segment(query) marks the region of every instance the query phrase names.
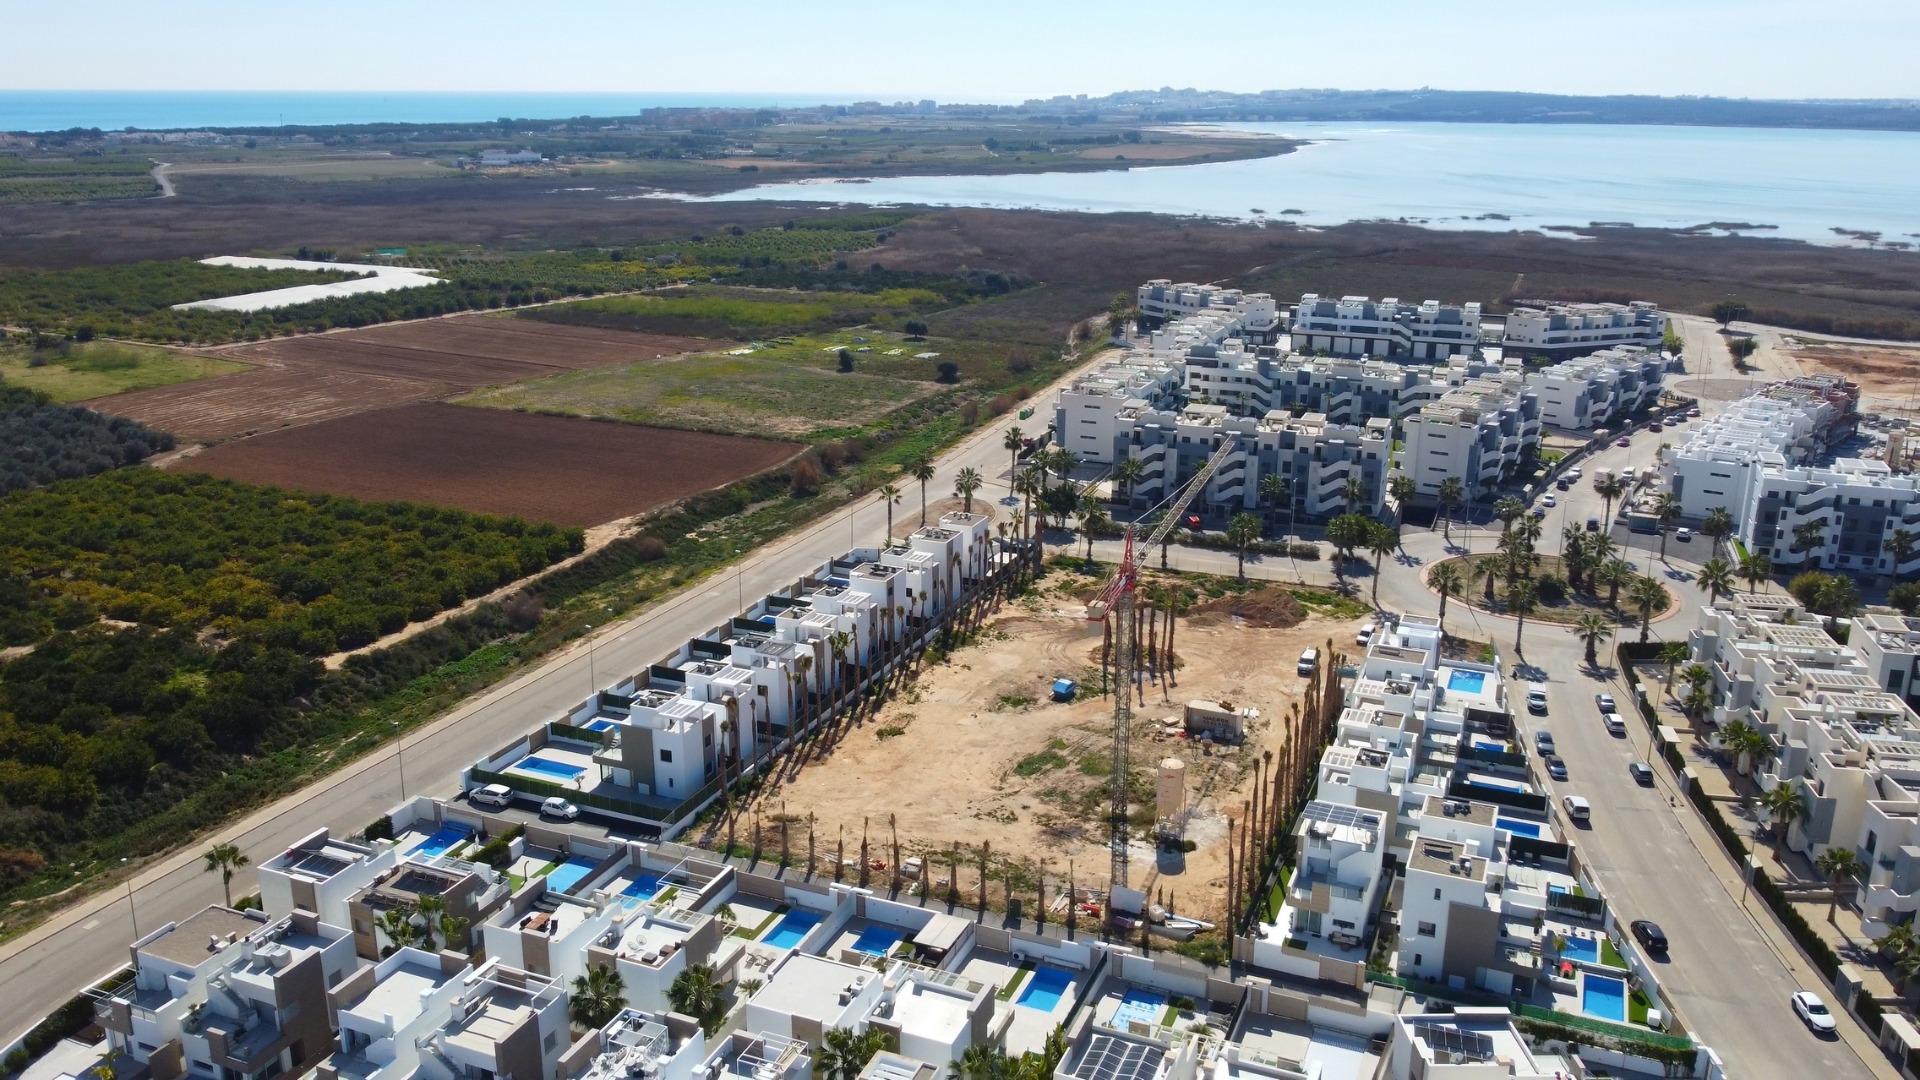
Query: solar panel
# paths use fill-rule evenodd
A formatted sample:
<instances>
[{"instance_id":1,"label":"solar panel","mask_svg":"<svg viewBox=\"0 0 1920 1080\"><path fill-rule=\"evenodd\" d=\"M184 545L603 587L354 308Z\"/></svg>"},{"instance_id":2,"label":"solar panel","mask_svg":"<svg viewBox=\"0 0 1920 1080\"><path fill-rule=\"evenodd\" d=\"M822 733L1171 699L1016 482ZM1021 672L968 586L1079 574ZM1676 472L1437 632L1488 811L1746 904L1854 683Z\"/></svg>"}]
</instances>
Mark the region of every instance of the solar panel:
<instances>
[{"instance_id":1,"label":"solar panel","mask_svg":"<svg viewBox=\"0 0 1920 1080\"><path fill-rule=\"evenodd\" d=\"M1336 826L1378 828L1382 816L1377 812L1368 810L1349 804L1312 802L1303 810L1302 816L1309 820Z\"/></svg>"},{"instance_id":2,"label":"solar panel","mask_svg":"<svg viewBox=\"0 0 1920 1080\"><path fill-rule=\"evenodd\" d=\"M347 862L329 855L315 852L305 855L294 866L295 870L307 873L324 878L330 878L347 867Z\"/></svg>"},{"instance_id":3,"label":"solar panel","mask_svg":"<svg viewBox=\"0 0 1920 1080\"><path fill-rule=\"evenodd\" d=\"M1088 1049L1074 1070L1074 1075L1082 1080L1145 1080L1157 1074L1165 1057L1163 1049L1154 1045L1122 1039L1109 1035L1097 1035L1090 1041Z\"/></svg>"},{"instance_id":4,"label":"solar panel","mask_svg":"<svg viewBox=\"0 0 1920 1080\"><path fill-rule=\"evenodd\" d=\"M1445 1021L1431 1021L1412 1025L1418 1034L1438 1052L1458 1055L1463 1058L1479 1061L1493 1060L1494 1044L1491 1038L1481 1033L1461 1030L1454 1023Z\"/></svg>"}]
</instances>

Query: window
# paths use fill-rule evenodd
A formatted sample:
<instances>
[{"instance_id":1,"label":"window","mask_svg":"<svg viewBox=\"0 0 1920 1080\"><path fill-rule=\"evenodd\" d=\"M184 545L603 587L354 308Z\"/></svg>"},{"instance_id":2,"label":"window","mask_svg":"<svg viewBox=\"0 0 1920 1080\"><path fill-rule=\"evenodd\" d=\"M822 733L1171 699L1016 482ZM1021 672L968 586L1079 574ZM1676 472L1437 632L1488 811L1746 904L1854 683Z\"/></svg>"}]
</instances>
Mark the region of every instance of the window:
<instances>
[{"instance_id":1,"label":"window","mask_svg":"<svg viewBox=\"0 0 1920 1080\"><path fill-rule=\"evenodd\" d=\"M1414 954L1413 962L1414 966L1418 967L1423 965L1423 956L1419 953Z\"/></svg>"},{"instance_id":2,"label":"window","mask_svg":"<svg viewBox=\"0 0 1920 1080\"><path fill-rule=\"evenodd\" d=\"M1432 937L1436 935L1437 929L1434 923L1422 921L1417 924L1416 936L1425 937Z\"/></svg>"},{"instance_id":3,"label":"window","mask_svg":"<svg viewBox=\"0 0 1920 1080\"><path fill-rule=\"evenodd\" d=\"M1442 890L1436 887L1433 892L1433 899L1437 901L1442 898Z\"/></svg>"},{"instance_id":4,"label":"window","mask_svg":"<svg viewBox=\"0 0 1920 1080\"><path fill-rule=\"evenodd\" d=\"M664 763L669 763L673 762L673 754L671 750L662 748L660 751L660 761Z\"/></svg>"}]
</instances>

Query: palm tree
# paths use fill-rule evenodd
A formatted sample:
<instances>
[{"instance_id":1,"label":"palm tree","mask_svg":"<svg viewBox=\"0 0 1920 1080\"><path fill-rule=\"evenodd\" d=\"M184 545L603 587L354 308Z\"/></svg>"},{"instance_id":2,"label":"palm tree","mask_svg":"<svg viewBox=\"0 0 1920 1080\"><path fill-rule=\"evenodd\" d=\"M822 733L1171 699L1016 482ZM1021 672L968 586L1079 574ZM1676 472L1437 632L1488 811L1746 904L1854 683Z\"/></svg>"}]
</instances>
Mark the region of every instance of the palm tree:
<instances>
[{"instance_id":1,"label":"palm tree","mask_svg":"<svg viewBox=\"0 0 1920 1080\"><path fill-rule=\"evenodd\" d=\"M1629 603L1640 615L1640 643L1644 644L1649 639L1651 614L1664 608L1667 602L1667 593L1658 581L1649 576L1637 576L1631 584L1628 593Z\"/></svg>"},{"instance_id":2,"label":"palm tree","mask_svg":"<svg viewBox=\"0 0 1920 1080\"><path fill-rule=\"evenodd\" d=\"M1016 488L1025 498L1024 519L1029 526L1034 526L1033 503L1036 497L1044 497L1046 490L1046 474L1044 469L1039 463L1032 463L1016 476ZM1032 538L1031 530L1026 538Z\"/></svg>"},{"instance_id":3,"label":"palm tree","mask_svg":"<svg viewBox=\"0 0 1920 1080\"><path fill-rule=\"evenodd\" d=\"M1709 592L1711 600L1716 601L1724 595L1733 591L1735 578L1734 568L1723 558L1716 555L1701 566L1696 580L1698 585Z\"/></svg>"},{"instance_id":4,"label":"palm tree","mask_svg":"<svg viewBox=\"0 0 1920 1080\"><path fill-rule=\"evenodd\" d=\"M1690 650L1687 644L1681 641L1674 641L1663 644L1660 649L1658 659L1666 665L1666 673L1663 685L1663 693L1671 696L1672 684L1679 664L1686 662L1690 656Z\"/></svg>"},{"instance_id":5,"label":"palm tree","mask_svg":"<svg viewBox=\"0 0 1920 1080\"><path fill-rule=\"evenodd\" d=\"M960 470L955 479L955 493L962 498L964 512L971 516L972 511L971 507L975 494L983 484L982 474L976 468L967 467Z\"/></svg>"},{"instance_id":6,"label":"palm tree","mask_svg":"<svg viewBox=\"0 0 1920 1080\"><path fill-rule=\"evenodd\" d=\"M1638 575L1632 564L1625 559L1616 557L1599 567L1595 574L1597 582L1608 586L1607 604L1612 609L1618 612L1618 597L1621 586L1630 584Z\"/></svg>"},{"instance_id":7,"label":"palm tree","mask_svg":"<svg viewBox=\"0 0 1920 1080\"><path fill-rule=\"evenodd\" d=\"M679 974L669 987L667 998L674 1011L696 1019L707 1034L711 1035L725 1017L726 1007L723 991L714 978L713 968L705 964L693 964Z\"/></svg>"},{"instance_id":8,"label":"palm tree","mask_svg":"<svg viewBox=\"0 0 1920 1080\"><path fill-rule=\"evenodd\" d=\"M948 1076L952 1080L1020 1080L1022 1072L1000 1047L990 1044L976 1044L968 1048L958 1060L951 1065Z\"/></svg>"},{"instance_id":9,"label":"palm tree","mask_svg":"<svg viewBox=\"0 0 1920 1080\"><path fill-rule=\"evenodd\" d=\"M1803 555L1802 562L1807 561L1806 556L1813 548L1824 545L1826 526L1824 521L1808 521L1795 526L1792 531L1792 550Z\"/></svg>"},{"instance_id":10,"label":"palm tree","mask_svg":"<svg viewBox=\"0 0 1920 1080\"><path fill-rule=\"evenodd\" d=\"M1009 484L1009 495L1015 494L1015 482L1019 473L1018 457L1020 450L1024 448L1024 439L1022 431L1018 424L1009 427L1003 436L1002 447L1010 453Z\"/></svg>"},{"instance_id":11,"label":"palm tree","mask_svg":"<svg viewBox=\"0 0 1920 1080\"><path fill-rule=\"evenodd\" d=\"M1885 552L1892 557L1893 562L1892 571L1896 576L1900 571L1901 564L1909 559L1920 544L1920 537L1913 532L1902 528L1894 530L1885 543L1884 548Z\"/></svg>"},{"instance_id":12,"label":"palm tree","mask_svg":"<svg viewBox=\"0 0 1920 1080\"><path fill-rule=\"evenodd\" d=\"M1484 606L1490 610L1494 602L1497 583L1503 571L1500 561L1489 556L1472 565L1472 572L1485 583Z\"/></svg>"},{"instance_id":13,"label":"palm tree","mask_svg":"<svg viewBox=\"0 0 1920 1080\"><path fill-rule=\"evenodd\" d=\"M1138 459L1129 457L1116 464L1113 473L1113 477L1121 492L1120 501L1131 506L1134 486L1146 473L1146 465Z\"/></svg>"},{"instance_id":14,"label":"palm tree","mask_svg":"<svg viewBox=\"0 0 1920 1080\"><path fill-rule=\"evenodd\" d=\"M1626 482L1618 476L1609 476L1596 481L1594 486L1596 493L1603 495L1603 524L1612 522L1611 506L1614 500L1627 492Z\"/></svg>"},{"instance_id":15,"label":"palm tree","mask_svg":"<svg viewBox=\"0 0 1920 1080\"><path fill-rule=\"evenodd\" d=\"M411 905L403 904L383 910L377 926L388 939L390 952L413 946L419 940L420 932L413 922L415 912Z\"/></svg>"},{"instance_id":16,"label":"palm tree","mask_svg":"<svg viewBox=\"0 0 1920 1080\"><path fill-rule=\"evenodd\" d=\"M1765 794L1761 802L1768 816L1779 830L1779 841L1784 844L1789 827L1806 814L1806 806L1791 782L1783 782Z\"/></svg>"},{"instance_id":17,"label":"palm tree","mask_svg":"<svg viewBox=\"0 0 1920 1080\"><path fill-rule=\"evenodd\" d=\"M921 454L913 459L908 465L905 472L919 483L921 499L920 524L925 527L927 519L927 483L935 476L935 467L929 454Z\"/></svg>"},{"instance_id":18,"label":"palm tree","mask_svg":"<svg viewBox=\"0 0 1920 1080\"><path fill-rule=\"evenodd\" d=\"M1666 558L1666 549L1672 526L1678 521L1681 511L1680 501L1670 492L1664 492L1656 498L1654 509L1655 516L1660 535L1660 559L1664 562Z\"/></svg>"},{"instance_id":19,"label":"palm tree","mask_svg":"<svg viewBox=\"0 0 1920 1080\"><path fill-rule=\"evenodd\" d=\"M814 1074L824 1080L855 1080L877 1053L887 1049L889 1042L887 1033L875 1028L859 1034L850 1028L835 1028L825 1032L814 1061Z\"/></svg>"},{"instance_id":20,"label":"palm tree","mask_svg":"<svg viewBox=\"0 0 1920 1080\"><path fill-rule=\"evenodd\" d=\"M886 510L886 532L883 546L891 545L894 539L893 520L893 508L901 502L901 494L895 485L888 483L878 488L878 497L885 506Z\"/></svg>"},{"instance_id":21,"label":"palm tree","mask_svg":"<svg viewBox=\"0 0 1920 1080\"><path fill-rule=\"evenodd\" d=\"M209 848L204 855L205 863L204 872L218 872L221 876L226 906L232 907L231 883L236 871L250 864L250 859L233 843L218 843Z\"/></svg>"},{"instance_id":22,"label":"palm tree","mask_svg":"<svg viewBox=\"0 0 1920 1080\"><path fill-rule=\"evenodd\" d=\"M1259 519L1252 514L1243 512L1235 515L1229 522L1226 535L1229 543L1235 547L1237 559L1237 575L1240 582L1245 583L1244 562L1248 548L1260 538L1261 526Z\"/></svg>"},{"instance_id":23,"label":"palm tree","mask_svg":"<svg viewBox=\"0 0 1920 1080\"><path fill-rule=\"evenodd\" d=\"M1094 498L1088 497L1083 503L1081 511L1081 529L1086 545L1086 562L1092 564L1092 548L1097 534L1113 528L1112 519Z\"/></svg>"},{"instance_id":24,"label":"palm tree","mask_svg":"<svg viewBox=\"0 0 1920 1080\"><path fill-rule=\"evenodd\" d=\"M1771 559L1766 553L1755 551L1741 558L1738 573L1739 577L1748 583L1750 593L1756 592L1759 584L1768 580L1772 573Z\"/></svg>"},{"instance_id":25,"label":"palm tree","mask_svg":"<svg viewBox=\"0 0 1920 1080\"><path fill-rule=\"evenodd\" d=\"M1443 480L1439 486L1437 495L1443 511L1443 539L1450 544L1450 527L1453 510L1464 501L1464 485L1460 478L1449 476Z\"/></svg>"},{"instance_id":26,"label":"palm tree","mask_svg":"<svg viewBox=\"0 0 1920 1080\"><path fill-rule=\"evenodd\" d=\"M1574 625L1574 635L1584 643L1586 662L1590 668L1598 667L1597 656L1597 647L1611 638L1614 632L1614 627L1610 620L1596 612L1588 611L1580 614Z\"/></svg>"},{"instance_id":27,"label":"palm tree","mask_svg":"<svg viewBox=\"0 0 1920 1080\"><path fill-rule=\"evenodd\" d=\"M1396 518L1403 521L1407 505L1417 493L1417 483L1407 474L1397 472L1390 477L1387 484L1389 494L1396 504Z\"/></svg>"},{"instance_id":28,"label":"palm tree","mask_svg":"<svg viewBox=\"0 0 1920 1080\"><path fill-rule=\"evenodd\" d=\"M1287 478L1276 474L1269 473L1261 478L1258 488L1258 496L1263 507L1270 512L1277 507L1285 506L1291 511L1290 489L1291 485Z\"/></svg>"},{"instance_id":29,"label":"palm tree","mask_svg":"<svg viewBox=\"0 0 1920 1080\"><path fill-rule=\"evenodd\" d=\"M1449 561L1438 564L1429 575L1428 583L1439 595L1440 601L1438 618L1444 634L1444 621L1449 597L1459 592L1464 584L1458 563Z\"/></svg>"},{"instance_id":30,"label":"palm tree","mask_svg":"<svg viewBox=\"0 0 1920 1080\"><path fill-rule=\"evenodd\" d=\"M1713 541L1712 552L1717 555L1720 542L1733 533L1734 525L1730 511L1725 506L1713 508L1706 514L1699 531Z\"/></svg>"},{"instance_id":31,"label":"palm tree","mask_svg":"<svg viewBox=\"0 0 1920 1080\"><path fill-rule=\"evenodd\" d=\"M591 966L573 981L569 1003L569 1015L574 1025L583 1029L594 1030L603 1027L625 1008L623 977L613 965Z\"/></svg>"},{"instance_id":32,"label":"palm tree","mask_svg":"<svg viewBox=\"0 0 1920 1080\"><path fill-rule=\"evenodd\" d=\"M463 936L469 921L464 917L445 912L437 919L437 925L446 948L453 949L456 941L464 941Z\"/></svg>"},{"instance_id":33,"label":"palm tree","mask_svg":"<svg viewBox=\"0 0 1920 1080\"><path fill-rule=\"evenodd\" d=\"M1515 497L1507 496L1501 498L1494 503L1492 510L1493 516L1501 521L1503 533L1510 531L1514 522L1523 516L1526 512L1525 504Z\"/></svg>"},{"instance_id":34,"label":"palm tree","mask_svg":"<svg viewBox=\"0 0 1920 1080\"><path fill-rule=\"evenodd\" d=\"M440 928L440 921L446 911L446 904L443 897L436 895L423 895L414 903L414 910L422 919L422 938L426 946L431 949L436 945L435 936Z\"/></svg>"},{"instance_id":35,"label":"palm tree","mask_svg":"<svg viewBox=\"0 0 1920 1080\"><path fill-rule=\"evenodd\" d=\"M1530 580L1524 579L1510 583L1506 599L1507 610L1517 618L1515 644L1516 654L1524 655L1522 644L1522 636L1527 615L1531 614L1537 607L1537 596L1534 583Z\"/></svg>"},{"instance_id":36,"label":"palm tree","mask_svg":"<svg viewBox=\"0 0 1920 1080\"><path fill-rule=\"evenodd\" d=\"M1832 847L1821 854L1816 861L1816 868L1828 879L1831 888L1828 920L1830 924L1834 923L1840 891L1843 883L1851 885L1853 881L1866 867L1859 855L1850 848Z\"/></svg>"},{"instance_id":37,"label":"palm tree","mask_svg":"<svg viewBox=\"0 0 1920 1080\"><path fill-rule=\"evenodd\" d=\"M1398 546L1399 540L1396 529L1384 523L1375 522L1366 546L1374 553L1372 592L1372 600L1378 607L1378 598L1377 594L1381 576L1381 565L1384 555L1392 551Z\"/></svg>"},{"instance_id":38,"label":"palm tree","mask_svg":"<svg viewBox=\"0 0 1920 1080\"><path fill-rule=\"evenodd\" d=\"M1336 516L1327 526L1327 539L1336 549L1335 573L1340 585L1344 587L1345 562L1369 539L1374 522L1369 518L1353 512Z\"/></svg>"},{"instance_id":39,"label":"palm tree","mask_svg":"<svg viewBox=\"0 0 1920 1080\"><path fill-rule=\"evenodd\" d=\"M1363 494L1364 486L1359 475L1355 474L1348 477L1345 483L1343 491L1345 502L1351 507L1360 504Z\"/></svg>"}]
</instances>

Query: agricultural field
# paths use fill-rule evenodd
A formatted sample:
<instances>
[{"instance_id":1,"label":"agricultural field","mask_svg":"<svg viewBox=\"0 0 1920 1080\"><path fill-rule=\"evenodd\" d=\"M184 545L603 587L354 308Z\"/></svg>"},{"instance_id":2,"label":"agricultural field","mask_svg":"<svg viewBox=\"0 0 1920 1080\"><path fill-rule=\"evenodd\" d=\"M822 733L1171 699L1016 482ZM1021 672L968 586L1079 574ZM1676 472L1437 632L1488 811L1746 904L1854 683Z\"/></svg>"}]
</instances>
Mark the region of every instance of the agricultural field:
<instances>
[{"instance_id":1,"label":"agricultural field","mask_svg":"<svg viewBox=\"0 0 1920 1080\"><path fill-rule=\"evenodd\" d=\"M94 153L67 157L0 155L0 205L55 202L81 202L105 199L145 198L159 191L150 174L154 164L144 157L125 153L105 154Z\"/></svg>"},{"instance_id":2,"label":"agricultural field","mask_svg":"<svg viewBox=\"0 0 1920 1080\"><path fill-rule=\"evenodd\" d=\"M254 484L266 484L372 500L401 500L572 526L588 526L635 515L776 466L800 451L797 445L764 440L426 403L350 416L231 442L180 461L176 467Z\"/></svg>"},{"instance_id":3,"label":"agricultural field","mask_svg":"<svg viewBox=\"0 0 1920 1080\"><path fill-rule=\"evenodd\" d=\"M172 436L150 429L134 421L55 403L33 389L0 384L0 495L65 479L71 479L142 461L152 453L172 448ZM0 619L4 619L5 604L0 604Z\"/></svg>"},{"instance_id":4,"label":"agricultural field","mask_svg":"<svg viewBox=\"0 0 1920 1080\"><path fill-rule=\"evenodd\" d=\"M0 502L0 565L28 584L27 615L69 616L76 606L103 617L150 627L208 631L220 639L257 642L317 656L356 646L519 578L582 549L579 531L421 506L374 504L145 469L121 469L10 495Z\"/></svg>"},{"instance_id":5,"label":"agricultural field","mask_svg":"<svg viewBox=\"0 0 1920 1080\"><path fill-rule=\"evenodd\" d=\"M873 292L820 292L704 286L656 293L601 298L548 306L524 313L523 317L547 322L710 337L731 337L743 340L901 319L951 306L953 299L926 288L894 288Z\"/></svg>"},{"instance_id":6,"label":"agricultural field","mask_svg":"<svg viewBox=\"0 0 1920 1080\"><path fill-rule=\"evenodd\" d=\"M41 392L57 403L68 403L131 391L178 384L246 370L244 365L184 351L124 343L96 341L80 343L64 340L37 348L22 341L17 344L0 344L0 382Z\"/></svg>"},{"instance_id":7,"label":"agricultural field","mask_svg":"<svg viewBox=\"0 0 1920 1080\"><path fill-rule=\"evenodd\" d=\"M265 342L211 351L209 355L244 368L238 373L204 383L136 391L94 401L93 407L164 428L189 441L208 442L412 402L439 398L465 389L538 377L577 368L643 361L713 346L708 340L564 326L483 315L464 315L427 321Z\"/></svg>"},{"instance_id":8,"label":"agricultural field","mask_svg":"<svg viewBox=\"0 0 1920 1080\"><path fill-rule=\"evenodd\" d=\"M205 264L188 258L38 273L0 271L0 325L71 334L81 341L96 335L158 340L195 340L192 328L208 317L216 322L238 313L172 310L173 305L257 291L345 280L359 275L345 272L247 268Z\"/></svg>"}]
</instances>

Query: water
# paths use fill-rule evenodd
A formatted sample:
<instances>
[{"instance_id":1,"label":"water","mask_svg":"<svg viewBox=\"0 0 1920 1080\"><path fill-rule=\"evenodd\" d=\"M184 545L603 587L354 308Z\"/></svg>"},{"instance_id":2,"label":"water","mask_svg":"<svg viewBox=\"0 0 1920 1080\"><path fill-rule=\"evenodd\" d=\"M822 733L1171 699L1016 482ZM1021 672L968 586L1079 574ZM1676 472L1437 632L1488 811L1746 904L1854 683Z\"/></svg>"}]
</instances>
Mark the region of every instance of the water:
<instances>
[{"instance_id":1,"label":"water","mask_svg":"<svg viewBox=\"0 0 1920 1080\"><path fill-rule=\"evenodd\" d=\"M1486 673L1474 671L1454 670L1450 674L1447 686L1451 690L1455 690L1471 694L1483 691L1486 678Z\"/></svg>"},{"instance_id":2,"label":"water","mask_svg":"<svg viewBox=\"0 0 1920 1080\"><path fill-rule=\"evenodd\" d=\"M1538 839L1541 835L1541 828L1538 824L1501 817L1496 819L1498 827L1516 835L1521 835Z\"/></svg>"},{"instance_id":3,"label":"water","mask_svg":"<svg viewBox=\"0 0 1920 1080\"><path fill-rule=\"evenodd\" d=\"M571 780L578 777L586 771L584 767L575 766L542 758L537 756L529 756L516 763L513 767L524 771L553 777L563 780Z\"/></svg>"},{"instance_id":4,"label":"water","mask_svg":"<svg viewBox=\"0 0 1920 1080\"><path fill-rule=\"evenodd\" d=\"M1581 978L1581 1009L1589 1016L1623 1023L1626 1018L1624 981L1618 978L1597 976L1587 973Z\"/></svg>"},{"instance_id":5,"label":"water","mask_svg":"<svg viewBox=\"0 0 1920 1080\"><path fill-rule=\"evenodd\" d=\"M547 890L562 893L568 892L590 873L596 865L595 860L584 858L572 858L546 875Z\"/></svg>"},{"instance_id":6,"label":"water","mask_svg":"<svg viewBox=\"0 0 1920 1080\"><path fill-rule=\"evenodd\" d=\"M897 203L1109 212L1148 212L1246 219L1283 218L1307 225L1334 225L1355 220L1400 219L1441 228L1505 231L1610 222L1676 229L1725 221L1777 226L1751 234L1826 243L1845 242L1832 228L1870 230L1908 243L1920 236L1920 204L1911 198L1912 177L1920 173L1920 133L1615 125L1247 123L1232 128L1315 140L1292 154L1246 161L1099 172L885 178L860 183L806 182L764 185L712 198L812 200L867 204Z\"/></svg>"},{"instance_id":7,"label":"water","mask_svg":"<svg viewBox=\"0 0 1920 1080\"><path fill-rule=\"evenodd\" d=\"M462 842L472 835L473 831L470 827L456 823L444 823L420 844L413 848L409 854L420 854L428 856L437 856Z\"/></svg>"},{"instance_id":8,"label":"water","mask_svg":"<svg viewBox=\"0 0 1920 1080\"><path fill-rule=\"evenodd\" d=\"M1592 963L1599 962L1599 945L1594 939L1575 937L1564 938L1558 950L1559 955L1564 958Z\"/></svg>"},{"instance_id":9,"label":"water","mask_svg":"<svg viewBox=\"0 0 1920 1080\"><path fill-rule=\"evenodd\" d=\"M441 123L486 121L504 117L536 119L629 116L654 107L705 107L722 108L799 107L850 102L852 98L786 93L546 92L208 91L0 90L0 131L40 131L79 128L121 129L128 127L159 129L384 123Z\"/></svg>"},{"instance_id":10,"label":"water","mask_svg":"<svg viewBox=\"0 0 1920 1080\"><path fill-rule=\"evenodd\" d=\"M1063 970L1046 966L1037 966L1018 996L1016 1004L1032 1008L1050 1014L1057 1006L1072 982L1072 974Z\"/></svg>"},{"instance_id":11,"label":"water","mask_svg":"<svg viewBox=\"0 0 1920 1080\"><path fill-rule=\"evenodd\" d=\"M779 949L791 949L797 947L809 931L813 929L821 920L820 916L796 909L785 914L768 934L760 940Z\"/></svg>"},{"instance_id":12,"label":"water","mask_svg":"<svg viewBox=\"0 0 1920 1080\"><path fill-rule=\"evenodd\" d=\"M902 939L903 935L899 930L883 926L873 925L863 929L852 945L853 950L869 956L887 956Z\"/></svg>"},{"instance_id":13,"label":"water","mask_svg":"<svg viewBox=\"0 0 1920 1080\"><path fill-rule=\"evenodd\" d=\"M1113 1016L1112 1027L1124 1030L1133 1022L1137 1021L1152 1026L1158 1026L1168 1000L1164 995L1140 990L1127 990Z\"/></svg>"}]
</instances>

